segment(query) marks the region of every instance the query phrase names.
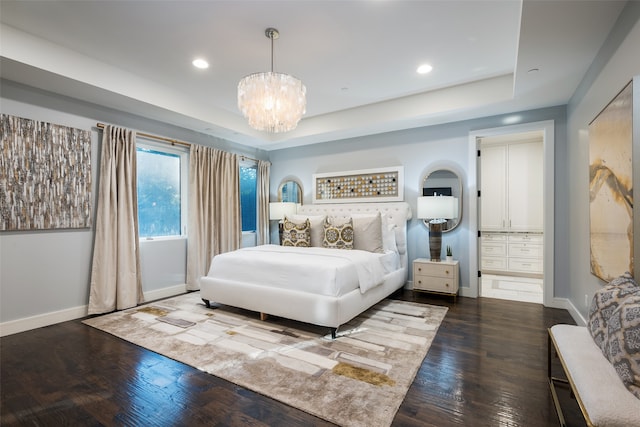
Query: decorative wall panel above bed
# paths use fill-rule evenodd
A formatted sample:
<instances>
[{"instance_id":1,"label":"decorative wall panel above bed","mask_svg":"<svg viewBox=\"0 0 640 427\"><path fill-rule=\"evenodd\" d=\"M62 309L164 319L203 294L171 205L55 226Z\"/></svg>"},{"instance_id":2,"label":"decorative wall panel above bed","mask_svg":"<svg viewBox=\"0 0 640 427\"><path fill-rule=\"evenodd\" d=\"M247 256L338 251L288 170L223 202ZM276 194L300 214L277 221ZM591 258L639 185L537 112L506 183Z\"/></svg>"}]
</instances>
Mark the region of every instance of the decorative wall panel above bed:
<instances>
[{"instance_id":1,"label":"decorative wall panel above bed","mask_svg":"<svg viewBox=\"0 0 640 427\"><path fill-rule=\"evenodd\" d=\"M313 179L313 203L343 203L366 202L393 202L404 201L403 193L404 187L402 166L393 167L314 174Z\"/></svg>"}]
</instances>

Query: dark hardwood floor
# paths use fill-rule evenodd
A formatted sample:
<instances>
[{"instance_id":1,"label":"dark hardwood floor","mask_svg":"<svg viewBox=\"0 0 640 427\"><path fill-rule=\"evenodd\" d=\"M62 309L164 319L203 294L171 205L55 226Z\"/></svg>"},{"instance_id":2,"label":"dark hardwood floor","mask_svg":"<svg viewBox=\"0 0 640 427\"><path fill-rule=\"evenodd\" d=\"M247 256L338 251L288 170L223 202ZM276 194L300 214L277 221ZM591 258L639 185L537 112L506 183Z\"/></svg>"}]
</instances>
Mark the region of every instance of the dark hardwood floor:
<instances>
[{"instance_id":1,"label":"dark hardwood floor","mask_svg":"<svg viewBox=\"0 0 640 427\"><path fill-rule=\"evenodd\" d=\"M139 426L322 426L330 424L313 416L82 324L77 320L0 338L0 424L4 426L22 425L41 426L107 426L116 425ZM475 299L459 297L455 304L451 298L400 291L393 298L446 306L450 309L394 421L393 426L558 426L546 378L546 328L557 323L574 323L566 310L544 308L540 305L483 298ZM584 425L577 406L567 391L560 396L570 426Z\"/></svg>"}]
</instances>

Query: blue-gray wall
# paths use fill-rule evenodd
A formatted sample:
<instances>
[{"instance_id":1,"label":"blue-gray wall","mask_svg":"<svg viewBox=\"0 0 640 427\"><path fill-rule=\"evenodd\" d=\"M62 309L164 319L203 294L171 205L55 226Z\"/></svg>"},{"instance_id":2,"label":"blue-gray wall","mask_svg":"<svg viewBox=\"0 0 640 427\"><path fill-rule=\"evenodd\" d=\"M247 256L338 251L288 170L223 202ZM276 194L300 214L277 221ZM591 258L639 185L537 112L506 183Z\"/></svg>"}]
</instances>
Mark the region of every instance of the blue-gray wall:
<instances>
[{"instance_id":1,"label":"blue-gray wall","mask_svg":"<svg viewBox=\"0 0 640 427\"><path fill-rule=\"evenodd\" d=\"M586 184L589 180L589 146L588 125L599 113L634 77L634 145L633 149L634 181L636 200L634 207L634 234L635 260L640 252L640 209L637 190L640 186L640 8L640 2L632 1L627 4L613 30L598 54L585 78L574 95L568 106L567 157L568 161L565 165L568 190L565 195L568 201L569 211L569 255L566 266L560 267L567 270L570 287L568 297L584 318L587 316L588 304L595 291L605 283L590 274L589 209L589 190ZM640 265L635 262L635 278L639 277Z\"/></svg>"},{"instance_id":2,"label":"blue-gray wall","mask_svg":"<svg viewBox=\"0 0 640 427\"><path fill-rule=\"evenodd\" d=\"M469 276L469 216L467 208L470 198L477 197L469 189L469 162L476 160L470 153L469 134L474 131L504 126L505 120L516 115L521 117L519 124L552 120L555 124L555 160L557 171L556 194L564 194L566 190L562 172L566 159L566 106L548 108L427 127L356 138L315 145L278 150L270 152L271 168L271 200L277 200L277 189L282 180L295 177L302 183L305 203L312 203L312 174L402 165L404 169L404 199L411 205L414 216L408 226L408 248L410 261L428 256L428 231L421 220L415 219L416 199L420 194L424 177L437 168L447 168L456 171L463 181L463 216L461 225L454 230L443 234L443 244L452 246L454 257L460 261L460 284L465 294L476 278ZM566 224L568 208L566 199L556 197L555 224ZM554 296L565 297L569 296L569 287L562 272L556 271L555 276L556 288ZM556 227L556 241L560 244L568 239L568 227ZM557 250L561 264L567 251Z\"/></svg>"},{"instance_id":3,"label":"blue-gray wall","mask_svg":"<svg viewBox=\"0 0 640 427\"><path fill-rule=\"evenodd\" d=\"M59 321L85 316L88 299L94 232L93 228L74 230L0 232L0 335L6 334ZM94 213L96 208L99 161L99 134L96 126L98 122L118 125L148 133L210 146L258 159L268 159L266 151L251 148L167 124L144 119L140 117L57 95L4 80L0 80L0 113L7 114L84 129L91 129L92 143L92 192ZM148 300L183 292L186 273L186 239L181 238L141 242L141 261L143 290Z\"/></svg>"}]
</instances>

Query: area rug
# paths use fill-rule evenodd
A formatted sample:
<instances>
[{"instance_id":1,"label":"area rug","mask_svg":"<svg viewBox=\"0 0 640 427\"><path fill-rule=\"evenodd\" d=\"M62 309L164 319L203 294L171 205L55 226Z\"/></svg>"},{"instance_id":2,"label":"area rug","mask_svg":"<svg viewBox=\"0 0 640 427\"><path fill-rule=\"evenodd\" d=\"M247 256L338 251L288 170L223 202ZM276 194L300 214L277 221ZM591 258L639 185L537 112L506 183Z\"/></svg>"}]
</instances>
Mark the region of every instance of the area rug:
<instances>
[{"instance_id":1,"label":"area rug","mask_svg":"<svg viewBox=\"0 0 640 427\"><path fill-rule=\"evenodd\" d=\"M271 318L261 322L257 313L220 305L211 309L205 308L198 291L127 310L87 319L84 323L161 354L339 425L348 426L389 426L405 396L427 352L448 308L393 300L384 300L339 329L337 339L331 340L328 329L280 318Z\"/></svg>"}]
</instances>

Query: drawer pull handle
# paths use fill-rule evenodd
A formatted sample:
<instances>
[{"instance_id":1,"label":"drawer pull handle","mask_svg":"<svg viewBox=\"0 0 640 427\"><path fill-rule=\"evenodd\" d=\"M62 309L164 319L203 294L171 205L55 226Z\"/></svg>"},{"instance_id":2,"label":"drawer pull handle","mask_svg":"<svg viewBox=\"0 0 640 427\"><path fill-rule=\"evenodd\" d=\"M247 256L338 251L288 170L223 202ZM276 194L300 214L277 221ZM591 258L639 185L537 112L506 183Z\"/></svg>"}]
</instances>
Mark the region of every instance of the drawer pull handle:
<instances>
[{"instance_id":1,"label":"drawer pull handle","mask_svg":"<svg viewBox=\"0 0 640 427\"><path fill-rule=\"evenodd\" d=\"M421 284L422 283L421 280L418 280L418 283Z\"/></svg>"},{"instance_id":2,"label":"drawer pull handle","mask_svg":"<svg viewBox=\"0 0 640 427\"><path fill-rule=\"evenodd\" d=\"M446 283L445 286L448 287L449 287L449 283Z\"/></svg>"},{"instance_id":3,"label":"drawer pull handle","mask_svg":"<svg viewBox=\"0 0 640 427\"><path fill-rule=\"evenodd\" d=\"M418 267L418 271L421 271L421 269L422 268Z\"/></svg>"},{"instance_id":4,"label":"drawer pull handle","mask_svg":"<svg viewBox=\"0 0 640 427\"><path fill-rule=\"evenodd\" d=\"M445 270L445 274L450 274L449 270Z\"/></svg>"}]
</instances>

